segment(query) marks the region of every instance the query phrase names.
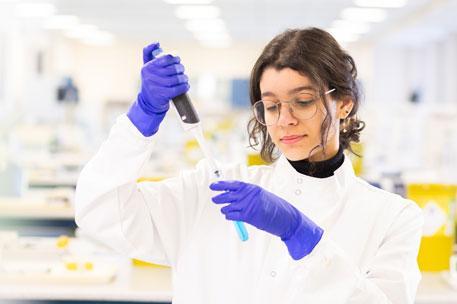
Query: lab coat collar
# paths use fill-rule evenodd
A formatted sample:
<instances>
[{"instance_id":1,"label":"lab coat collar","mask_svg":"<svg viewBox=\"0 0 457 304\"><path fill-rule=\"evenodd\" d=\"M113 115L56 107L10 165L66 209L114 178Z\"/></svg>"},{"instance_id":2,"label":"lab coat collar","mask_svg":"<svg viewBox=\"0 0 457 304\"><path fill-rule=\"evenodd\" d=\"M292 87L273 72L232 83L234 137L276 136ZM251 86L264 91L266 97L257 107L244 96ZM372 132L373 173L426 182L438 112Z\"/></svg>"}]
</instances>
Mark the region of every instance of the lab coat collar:
<instances>
[{"instance_id":1,"label":"lab coat collar","mask_svg":"<svg viewBox=\"0 0 457 304\"><path fill-rule=\"evenodd\" d=\"M279 181L286 189L298 183L302 183L306 188L315 190L319 192L324 191L329 191L334 193L338 196L343 196L345 193L350 183L354 180L355 174L350 159L346 155L343 163L334 173L334 175L326 178L318 178L302 174L296 171L283 154L275 163L275 175L277 175Z\"/></svg>"}]
</instances>

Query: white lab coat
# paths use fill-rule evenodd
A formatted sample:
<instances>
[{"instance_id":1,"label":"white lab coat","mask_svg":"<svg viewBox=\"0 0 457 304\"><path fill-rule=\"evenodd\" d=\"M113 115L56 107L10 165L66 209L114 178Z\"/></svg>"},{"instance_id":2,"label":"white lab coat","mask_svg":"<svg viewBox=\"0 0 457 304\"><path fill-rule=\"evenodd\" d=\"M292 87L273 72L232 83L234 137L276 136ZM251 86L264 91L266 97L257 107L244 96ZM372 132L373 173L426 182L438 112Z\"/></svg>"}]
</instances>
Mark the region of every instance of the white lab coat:
<instances>
[{"instance_id":1,"label":"white lab coat","mask_svg":"<svg viewBox=\"0 0 457 304\"><path fill-rule=\"evenodd\" d=\"M126 116L122 115L118 118L107 139L96 154L84 168L78 181L76 196L76 222L84 230L122 253L142 260L172 266L173 304L234 303L253 303L257 304L280 303L413 303L420 276L416 260L423 222L421 212L415 203L371 186L355 176L348 157L332 177L320 179L300 174L282 156L271 166L226 165L222 169L225 179L235 179L257 184L287 200L325 230L323 238L311 254L298 261L291 259L284 243L277 237L246 224L250 239L246 243L239 240L232 222L226 220L217 204L210 202L215 193L207 188L211 181L209 165L202 160L195 170L182 172L179 176L161 181L136 183L139 174L154 148L154 136L147 138L142 136Z\"/></svg>"}]
</instances>

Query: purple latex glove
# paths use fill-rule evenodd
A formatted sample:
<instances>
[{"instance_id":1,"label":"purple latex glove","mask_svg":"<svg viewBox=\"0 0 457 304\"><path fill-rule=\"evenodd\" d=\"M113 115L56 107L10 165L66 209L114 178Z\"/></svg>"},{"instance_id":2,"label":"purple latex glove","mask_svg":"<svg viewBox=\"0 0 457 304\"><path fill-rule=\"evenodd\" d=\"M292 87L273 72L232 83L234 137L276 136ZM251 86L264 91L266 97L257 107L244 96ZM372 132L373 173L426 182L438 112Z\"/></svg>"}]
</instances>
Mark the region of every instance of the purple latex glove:
<instances>
[{"instance_id":1,"label":"purple latex glove","mask_svg":"<svg viewBox=\"0 0 457 304\"><path fill-rule=\"evenodd\" d=\"M150 136L156 133L160 124L169 108L169 101L178 96L185 93L189 90L188 78L184 73L184 67L180 62L180 58L176 56L164 55L156 58L153 54L158 55L161 51L159 43L154 43L143 48L143 60L144 64L141 71L141 89L136 100L129 109L127 115L132 122L144 136Z\"/></svg>"},{"instance_id":2,"label":"purple latex glove","mask_svg":"<svg viewBox=\"0 0 457 304\"><path fill-rule=\"evenodd\" d=\"M219 194L212 198L213 202L217 204L230 204L221 208L221 212L225 215L227 220L242 221L250 224L256 227L279 237L284 241L292 258L298 260L309 254L319 242L323 234L323 230L288 202L272 193L256 185L251 184L238 181L218 181L210 185L211 190L226 192Z\"/></svg>"}]
</instances>

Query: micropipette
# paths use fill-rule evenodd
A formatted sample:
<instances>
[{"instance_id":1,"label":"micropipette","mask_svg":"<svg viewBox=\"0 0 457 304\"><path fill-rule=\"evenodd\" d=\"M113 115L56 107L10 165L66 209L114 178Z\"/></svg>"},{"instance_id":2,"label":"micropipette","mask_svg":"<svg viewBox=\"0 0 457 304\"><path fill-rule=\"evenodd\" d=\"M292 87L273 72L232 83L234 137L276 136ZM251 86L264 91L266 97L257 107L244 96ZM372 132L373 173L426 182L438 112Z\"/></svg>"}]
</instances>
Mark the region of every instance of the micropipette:
<instances>
[{"instance_id":1,"label":"micropipette","mask_svg":"<svg viewBox=\"0 0 457 304\"><path fill-rule=\"evenodd\" d=\"M194 136L198 143L205 157L208 161L212 171L213 176L219 180L221 177L221 172L218 168L215 162L211 152L206 143L203 133L203 129L196 111L187 93L185 93L172 99L175 108L181 121L183 128ZM243 241L248 240L248 234L243 222L239 221L234 221L234 224L239 237ZM153 57L158 57L162 53L162 49L158 48L152 52Z\"/></svg>"}]
</instances>

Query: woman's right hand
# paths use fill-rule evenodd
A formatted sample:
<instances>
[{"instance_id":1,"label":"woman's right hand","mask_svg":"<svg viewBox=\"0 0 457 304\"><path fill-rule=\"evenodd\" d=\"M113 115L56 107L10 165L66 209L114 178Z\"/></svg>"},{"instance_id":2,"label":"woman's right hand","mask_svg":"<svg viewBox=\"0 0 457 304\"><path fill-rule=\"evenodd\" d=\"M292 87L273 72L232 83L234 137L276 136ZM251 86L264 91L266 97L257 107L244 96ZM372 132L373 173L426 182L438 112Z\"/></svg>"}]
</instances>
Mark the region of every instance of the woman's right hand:
<instances>
[{"instance_id":1,"label":"woman's right hand","mask_svg":"<svg viewBox=\"0 0 457 304\"><path fill-rule=\"evenodd\" d=\"M185 93L189 90L188 78L184 73L184 67L180 62L179 56L174 56L167 54L156 58L153 54L161 51L159 43L154 43L147 46L143 49L143 60L144 64L141 71L141 80L142 84L140 93L138 94L138 98L140 105L145 112L149 114L160 114L169 110L169 101L178 96Z\"/></svg>"},{"instance_id":2,"label":"woman's right hand","mask_svg":"<svg viewBox=\"0 0 457 304\"><path fill-rule=\"evenodd\" d=\"M143 60L144 64L141 71L141 89L136 100L129 109L127 115L132 122L141 133L145 136L151 136L157 132L160 124L169 108L169 104L170 100L188 91L190 87L188 82L188 78L184 73L184 67L180 62L180 58L169 54L157 57L161 51L159 43L153 43L143 49Z\"/></svg>"}]
</instances>

